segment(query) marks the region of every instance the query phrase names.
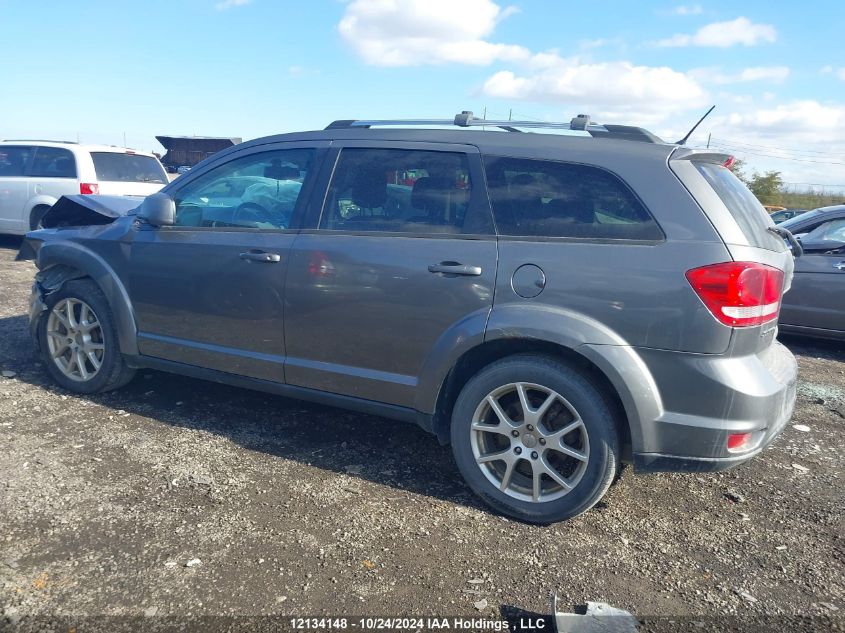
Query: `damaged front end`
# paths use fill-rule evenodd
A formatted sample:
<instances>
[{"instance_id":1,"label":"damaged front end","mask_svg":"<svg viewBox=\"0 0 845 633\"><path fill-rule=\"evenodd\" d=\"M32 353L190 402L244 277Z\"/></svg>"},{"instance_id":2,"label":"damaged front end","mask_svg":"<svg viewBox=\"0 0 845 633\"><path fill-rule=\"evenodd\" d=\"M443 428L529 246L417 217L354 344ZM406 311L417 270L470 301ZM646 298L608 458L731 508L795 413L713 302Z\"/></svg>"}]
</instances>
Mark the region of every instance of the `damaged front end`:
<instances>
[{"instance_id":1,"label":"damaged front end","mask_svg":"<svg viewBox=\"0 0 845 633\"><path fill-rule=\"evenodd\" d=\"M47 310L46 297L57 290L68 281L84 277L85 273L70 267L58 265L36 273L34 282L31 289L29 316L30 324L30 332L38 348L39 345L37 330L39 320Z\"/></svg>"},{"instance_id":2,"label":"damaged front end","mask_svg":"<svg viewBox=\"0 0 845 633\"><path fill-rule=\"evenodd\" d=\"M47 212L42 219L41 225L46 228L70 227L108 224L139 207L144 198L139 197L96 195L71 195L61 197Z\"/></svg>"},{"instance_id":3,"label":"damaged front end","mask_svg":"<svg viewBox=\"0 0 845 633\"><path fill-rule=\"evenodd\" d=\"M71 195L62 197L46 212L41 221L41 228L52 229L109 225L119 218L130 214L142 204L144 198L138 197L99 195ZM16 257L16 261L37 260L38 252L49 232L33 231L26 236Z\"/></svg>"}]
</instances>

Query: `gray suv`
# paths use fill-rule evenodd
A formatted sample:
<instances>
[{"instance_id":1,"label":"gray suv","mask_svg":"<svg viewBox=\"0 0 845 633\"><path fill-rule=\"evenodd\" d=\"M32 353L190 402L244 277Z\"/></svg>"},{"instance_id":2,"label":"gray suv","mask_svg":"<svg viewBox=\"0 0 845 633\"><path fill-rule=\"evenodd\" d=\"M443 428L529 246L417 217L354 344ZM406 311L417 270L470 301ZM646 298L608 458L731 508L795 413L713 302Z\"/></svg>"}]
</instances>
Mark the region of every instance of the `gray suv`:
<instances>
[{"instance_id":1,"label":"gray suv","mask_svg":"<svg viewBox=\"0 0 845 633\"><path fill-rule=\"evenodd\" d=\"M125 200L88 197L63 199L24 241L20 257L36 260L30 322L46 369L63 388L89 394L121 387L138 368L153 368L309 400L418 424L450 447L467 484L490 506L520 520L545 523L573 517L599 502L625 461L638 472L720 470L745 462L771 443L790 418L795 400L796 362L775 337L780 301L792 278L793 256L754 196L725 166L728 156L663 142L641 128L592 124L582 116L551 128L572 128L572 133L535 133L538 123L481 121L466 112L448 121L337 121L324 130L260 138L217 153L127 213Z\"/></svg>"}]
</instances>

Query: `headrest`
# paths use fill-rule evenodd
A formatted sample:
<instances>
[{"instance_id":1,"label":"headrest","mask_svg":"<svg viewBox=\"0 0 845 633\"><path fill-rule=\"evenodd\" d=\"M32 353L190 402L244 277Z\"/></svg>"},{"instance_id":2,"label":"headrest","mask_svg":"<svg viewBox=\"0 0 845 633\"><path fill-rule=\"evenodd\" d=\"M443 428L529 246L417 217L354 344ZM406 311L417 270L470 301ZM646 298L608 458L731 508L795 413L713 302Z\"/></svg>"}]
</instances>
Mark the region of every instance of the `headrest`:
<instances>
[{"instance_id":1,"label":"headrest","mask_svg":"<svg viewBox=\"0 0 845 633\"><path fill-rule=\"evenodd\" d=\"M357 175L351 190L351 196L353 204L363 208L372 209L381 207L385 204L387 196L386 185L387 183L385 173L380 171L365 171Z\"/></svg>"},{"instance_id":2,"label":"headrest","mask_svg":"<svg viewBox=\"0 0 845 633\"><path fill-rule=\"evenodd\" d=\"M453 188L454 190L454 184L447 179L429 176L419 178L414 184L411 197L411 204L414 208L427 211L445 212L448 195Z\"/></svg>"}]
</instances>

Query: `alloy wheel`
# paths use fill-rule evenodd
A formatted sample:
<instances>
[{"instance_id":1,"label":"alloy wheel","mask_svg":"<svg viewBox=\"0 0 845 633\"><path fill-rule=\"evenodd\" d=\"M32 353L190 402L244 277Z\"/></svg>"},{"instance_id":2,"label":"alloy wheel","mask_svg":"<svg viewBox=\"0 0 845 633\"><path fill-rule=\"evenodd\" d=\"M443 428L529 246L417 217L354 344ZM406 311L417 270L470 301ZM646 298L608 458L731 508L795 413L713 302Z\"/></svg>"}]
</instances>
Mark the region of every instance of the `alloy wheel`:
<instances>
[{"instance_id":1,"label":"alloy wheel","mask_svg":"<svg viewBox=\"0 0 845 633\"><path fill-rule=\"evenodd\" d=\"M62 373L71 380L82 382L90 380L100 371L105 353L105 348L102 327L96 314L88 304L81 300L73 298L66 298L61 300L53 307L48 318L46 329L48 350L51 358Z\"/></svg>"},{"instance_id":2,"label":"alloy wheel","mask_svg":"<svg viewBox=\"0 0 845 633\"><path fill-rule=\"evenodd\" d=\"M488 480L500 490L512 498L536 503L551 501L564 496L575 488L583 476L589 461L589 439L586 427L575 408L557 392L539 384L519 382L502 386L489 393L476 409L471 424L471 444L476 463Z\"/></svg>"}]
</instances>

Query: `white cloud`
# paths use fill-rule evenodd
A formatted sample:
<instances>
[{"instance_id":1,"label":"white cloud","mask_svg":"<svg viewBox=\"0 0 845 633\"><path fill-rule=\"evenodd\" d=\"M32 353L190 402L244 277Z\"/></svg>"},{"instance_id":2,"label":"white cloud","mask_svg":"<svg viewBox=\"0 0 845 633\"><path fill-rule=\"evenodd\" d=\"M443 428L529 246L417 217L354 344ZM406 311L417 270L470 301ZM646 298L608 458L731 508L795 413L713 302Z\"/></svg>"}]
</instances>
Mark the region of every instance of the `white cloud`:
<instances>
[{"instance_id":1,"label":"white cloud","mask_svg":"<svg viewBox=\"0 0 845 633\"><path fill-rule=\"evenodd\" d=\"M845 81L845 67L836 68L831 65L824 65L819 71L820 74L825 75L834 74L838 78Z\"/></svg>"},{"instance_id":2,"label":"white cloud","mask_svg":"<svg viewBox=\"0 0 845 633\"><path fill-rule=\"evenodd\" d=\"M248 4L253 0L222 0L215 5L216 10L226 10L234 7L243 6Z\"/></svg>"},{"instance_id":3,"label":"white cloud","mask_svg":"<svg viewBox=\"0 0 845 633\"><path fill-rule=\"evenodd\" d=\"M764 107L749 107L720 116L716 114L702 126L705 140L707 132L712 132L713 141L719 148L732 153L746 161L749 171L763 172L773 170L782 172L784 180L789 183L810 183L840 185L834 189L845 193L845 180L842 175L845 152L845 103L822 103L812 100L797 100Z\"/></svg>"},{"instance_id":4,"label":"white cloud","mask_svg":"<svg viewBox=\"0 0 845 633\"><path fill-rule=\"evenodd\" d=\"M835 136L839 137L840 141L845 141L845 104L823 104L813 100L800 100L781 104L774 107L755 110L744 114L732 113L727 119L728 125L768 136L779 136L788 135L794 138L820 142Z\"/></svg>"},{"instance_id":5,"label":"white cloud","mask_svg":"<svg viewBox=\"0 0 845 633\"><path fill-rule=\"evenodd\" d=\"M772 25L764 24L757 24L744 17L739 17L731 21L713 23L703 26L693 34L677 34L670 38L658 41L657 45L663 47L683 47L690 46L727 48L735 45L754 46L763 43L770 43L776 41L777 37L776 29Z\"/></svg>"},{"instance_id":6,"label":"white cloud","mask_svg":"<svg viewBox=\"0 0 845 633\"><path fill-rule=\"evenodd\" d=\"M625 111L652 112L661 111L665 114L680 109L699 106L704 102L705 92L692 77L667 67L638 66L626 61L585 63L576 58L563 58L553 54L538 54L531 58L528 65L533 69L525 74L520 75L508 70L497 72L484 83L482 91L485 95L503 99L541 101L571 105L598 106Z\"/></svg>"},{"instance_id":7,"label":"white cloud","mask_svg":"<svg viewBox=\"0 0 845 633\"><path fill-rule=\"evenodd\" d=\"M790 73L790 68L783 66L772 66L768 67L750 67L734 73L725 73L719 68L703 68L695 69L689 72L690 76L703 83L720 85L733 84L757 81L765 81L773 83L780 83L786 80Z\"/></svg>"},{"instance_id":8,"label":"white cloud","mask_svg":"<svg viewBox=\"0 0 845 633\"><path fill-rule=\"evenodd\" d=\"M465 0L458 2L451 0L354 0L348 4L338 27L340 35L367 64L383 66L413 66L429 64L457 63L477 65L486 65L498 60L512 61L529 58L530 52L525 47L487 41L498 23L516 11L513 7L503 8L490 0Z\"/></svg>"},{"instance_id":9,"label":"white cloud","mask_svg":"<svg viewBox=\"0 0 845 633\"><path fill-rule=\"evenodd\" d=\"M681 16L694 15L699 15L703 13L703 8L699 5L682 5L678 6L671 10L672 14Z\"/></svg>"}]
</instances>

